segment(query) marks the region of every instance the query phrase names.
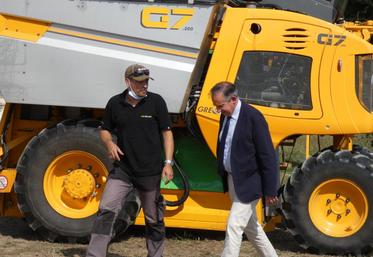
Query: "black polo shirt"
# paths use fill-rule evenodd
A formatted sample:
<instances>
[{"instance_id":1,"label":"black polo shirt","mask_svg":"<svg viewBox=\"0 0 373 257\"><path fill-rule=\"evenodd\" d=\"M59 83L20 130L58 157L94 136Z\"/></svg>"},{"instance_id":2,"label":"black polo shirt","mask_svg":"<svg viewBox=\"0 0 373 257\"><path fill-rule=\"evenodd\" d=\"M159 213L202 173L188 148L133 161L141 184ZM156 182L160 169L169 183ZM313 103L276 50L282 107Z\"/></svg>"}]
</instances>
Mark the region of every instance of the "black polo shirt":
<instances>
[{"instance_id":1,"label":"black polo shirt","mask_svg":"<svg viewBox=\"0 0 373 257\"><path fill-rule=\"evenodd\" d=\"M121 162L115 161L113 166L122 168L120 169L113 168L109 177L122 179L127 174L121 174L121 169L130 176L139 177L152 176L160 174L163 166L162 159L162 131L171 129L171 123L165 101L160 95L154 93L148 92L146 97L143 99L134 107L126 101L127 89L123 93L113 96L108 102L104 114L102 129L107 130L117 136L117 144L124 154L121 158Z\"/></svg>"}]
</instances>

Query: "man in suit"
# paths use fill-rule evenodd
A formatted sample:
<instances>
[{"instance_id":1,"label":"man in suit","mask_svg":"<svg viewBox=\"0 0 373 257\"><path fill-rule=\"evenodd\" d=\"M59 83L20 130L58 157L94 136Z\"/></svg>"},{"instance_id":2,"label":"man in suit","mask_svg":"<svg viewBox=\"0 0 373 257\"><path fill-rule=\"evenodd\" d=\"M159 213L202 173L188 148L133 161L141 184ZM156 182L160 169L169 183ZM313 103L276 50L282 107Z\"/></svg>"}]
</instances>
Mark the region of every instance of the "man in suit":
<instances>
[{"instance_id":1,"label":"man in suit","mask_svg":"<svg viewBox=\"0 0 373 257\"><path fill-rule=\"evenodd\" d=\"M232 202L232 206L228 220L224 248L222 257L234 257L239 256L241 242L244 231L249 240L253 243L257 251L260 256L272 257L277 255L275 250L268 239L257 219L256 212L256 205L263 195L267 205L274 204L278 201L277 196L278 174L276 157L271 138L269 133L268 126L262 114L252 106L242 103L238 98L236 86L229 82L220 82L213 87L210 91L213 103L216 107L217 111L221 113L219 135L217 151L218 167L218 171L223 180L224 192L228 191Z\"/></svg>"}]
</instances>

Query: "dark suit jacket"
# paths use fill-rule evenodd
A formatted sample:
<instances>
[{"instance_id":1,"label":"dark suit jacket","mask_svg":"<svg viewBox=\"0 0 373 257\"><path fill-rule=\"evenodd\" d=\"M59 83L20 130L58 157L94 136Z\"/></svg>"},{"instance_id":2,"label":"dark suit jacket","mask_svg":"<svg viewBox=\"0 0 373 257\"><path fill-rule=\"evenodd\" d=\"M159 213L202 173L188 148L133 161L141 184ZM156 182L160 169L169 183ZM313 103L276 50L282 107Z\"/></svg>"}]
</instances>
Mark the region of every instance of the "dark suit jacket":
<instances>
[{"instance_id":1,"label":"dark suit jacket","mask_svg":"<svg viewBox=\"0 0 373 257\"><path fill-rule=\"evenodd\" d=\"M236 194L238 198L241 202L247 203L257 199L264 195L267 196L277 196L278 178L277 160L269 132L268 126L263 116L258 110L251 106L241 102L241 108L233 136L231 150L231 162L232 176ZM221 160L223 157L217 150L218 166L218 171L223 180L224 190L227 191L227 173ZM221 114L219 134L225 117Z\"/></svg>"}]
</instances>

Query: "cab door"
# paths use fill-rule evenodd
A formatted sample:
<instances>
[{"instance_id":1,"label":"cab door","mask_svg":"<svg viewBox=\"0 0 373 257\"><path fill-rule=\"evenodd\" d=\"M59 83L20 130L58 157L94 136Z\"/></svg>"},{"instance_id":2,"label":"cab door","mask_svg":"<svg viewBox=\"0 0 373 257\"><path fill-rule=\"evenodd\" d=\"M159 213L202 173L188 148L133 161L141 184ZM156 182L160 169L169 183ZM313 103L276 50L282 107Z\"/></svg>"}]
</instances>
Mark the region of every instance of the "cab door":
<instances>
[{"instance_id":1,"label":"cab door","mask_svg":"<svg viewBox=\"0 0 373 257\"><path fill-rule=\"evenodd\" d=\"M319 74L321 73L320 66L325 46L323 39L320 35L328 35L328 29L320 26L316 26L306 22L286 20L288 12L278 11L274 19L266 17L262 18L249 18L244 21L241 33L228 77L228 81L234 81L238 88L240 99L244 102L252 104L266 116L283 117L294 119L320 119L323 114L322 107L320 103L320 86Z\"/></svg>"}]
</instances>

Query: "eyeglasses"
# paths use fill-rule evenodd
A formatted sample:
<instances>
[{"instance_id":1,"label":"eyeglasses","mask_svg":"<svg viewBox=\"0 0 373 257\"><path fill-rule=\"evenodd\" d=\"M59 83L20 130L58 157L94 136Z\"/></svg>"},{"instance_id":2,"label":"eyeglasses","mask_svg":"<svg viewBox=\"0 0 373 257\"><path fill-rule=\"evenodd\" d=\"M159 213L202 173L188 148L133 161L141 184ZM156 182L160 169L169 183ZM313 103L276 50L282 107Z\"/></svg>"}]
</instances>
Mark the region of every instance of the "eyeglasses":
<instances>
[{"instance_id":1,"label":"eyeglasses","mask_svg":"<svg viewBox=\"0 0 373 257\"><path fill-rule=\"evenodd\" d=\"M144 75L150 76L149 75L150 73L148 69L144 68L139 68L137 69L127 77L138 77Z\"/></svg>"}]
</instances>

